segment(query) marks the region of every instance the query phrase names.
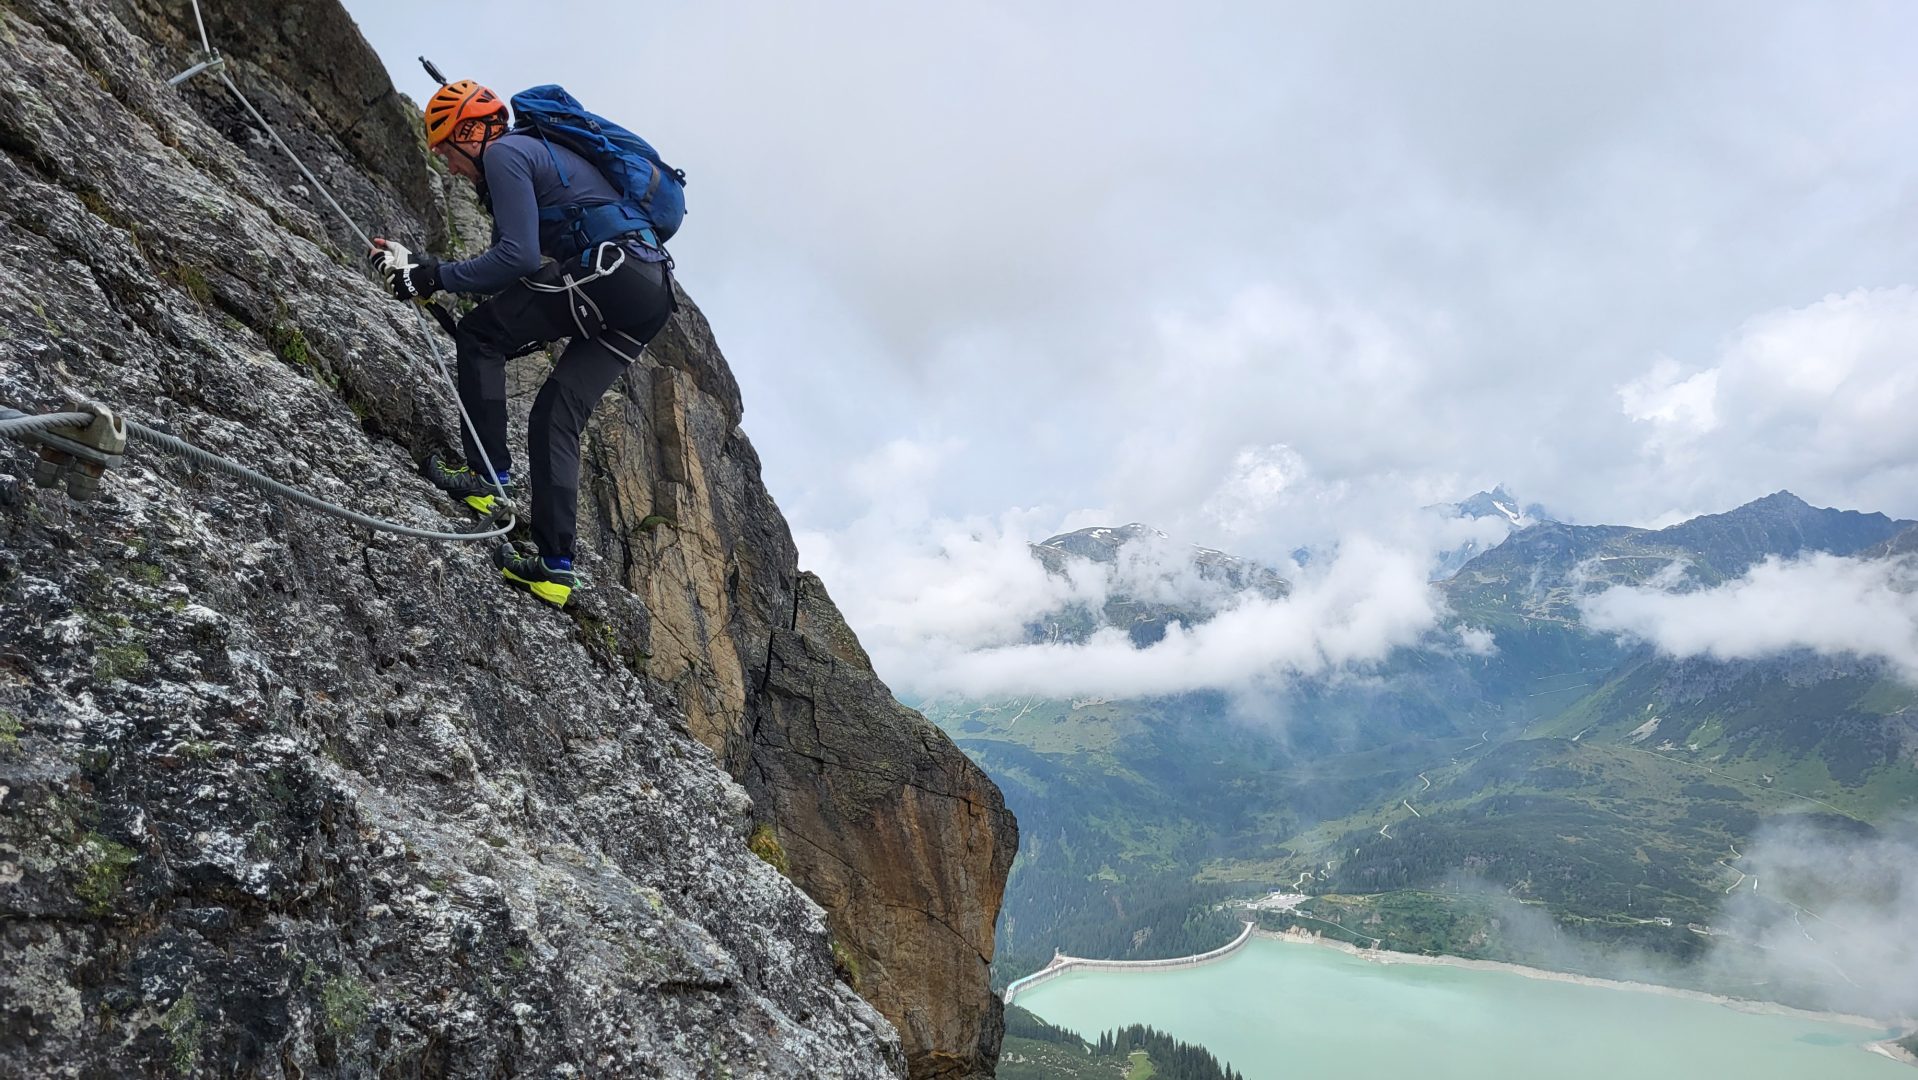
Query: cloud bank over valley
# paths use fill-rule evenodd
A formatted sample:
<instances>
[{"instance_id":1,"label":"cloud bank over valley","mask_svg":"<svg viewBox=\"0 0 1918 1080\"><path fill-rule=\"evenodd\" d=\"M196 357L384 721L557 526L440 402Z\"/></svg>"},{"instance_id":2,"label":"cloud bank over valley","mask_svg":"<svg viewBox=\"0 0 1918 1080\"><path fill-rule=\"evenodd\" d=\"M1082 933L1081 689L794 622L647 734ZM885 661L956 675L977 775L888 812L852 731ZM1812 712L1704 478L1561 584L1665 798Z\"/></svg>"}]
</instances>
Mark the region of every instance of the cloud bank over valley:
<instances>
[{"instance_id":1,"label":"cloud bank over valley","mask_svg":"<svg viewBox=\"0 0 1918 1080\"><path fill-rule=\"evenodd\" d=\"M1911 558L1859 559L1817 553L1793 560L1769 558L1738 579L1706 590L1680 591L1668 584L1614 587L1580 600L1581 620L1590 628L1650 643L1664 653L1681 658L1707 656L1719 660L1757 660L1803 650L1827 656L1843 655L1884 661L1908 681L1918 682L1918 563Z\"/></svg>"},{"instance_id":2,"label":"cloud bank over valley","mask_svg":"<svg viewBox=\"0 0 1918 1080\"><path fill-rule=\"evenodd\" d=\"M929 537L917 531L890 532L885 518L865 521L855 544L830 535L802 537L826 581L860 581L841 601L884 677L907 695L932 694L1142 697L1202 690L1239 690L1297 678L1361 670L1405 646L1483 649L1485 640L1438 633L1446 611L1429 581L1433 551L1354 536L1326 558L1277 567L1291 584L1286 597L1230 587L1197 571L1193 546L1158 536L1126 543L1112 563L1070 556L1054 574L1034 555L1031 542L1044 534L1041 518L1030 514L947 522ZM1082 640L1047 640L1046 619L1074 609L1095 613L1114 597L1186 612L1155 642L1141 646L1121 626L1103 625ZM1438 519L1437 541L1485 536L1481 528L1455 529Z\"/></svg>"},{"instance_id":3,"label":"cloud bank over valley","mask_svg":"<svg viewBox=\"0 0 1918 1080\"><path fill-rule=\"evenodd\" d=\"M1418 561L1366 540L1349 542L1326 568L1302 575L1289 597L1278 599L1242 592L1211 618L1191 626L1174 623L1158 641L1140 648L1121 628L1106 626L1084 641L996 645L952 655L910 677L911 684L930 692L994 695L1031 694L1056 698L1096 695L1115 698L1150 697L1204 690L1247 688L1300 676L1314 676L1359 669L1384 659L1393 649L1416 644L1437 627L1441 609Z\"/></svg>"}]
</instances>

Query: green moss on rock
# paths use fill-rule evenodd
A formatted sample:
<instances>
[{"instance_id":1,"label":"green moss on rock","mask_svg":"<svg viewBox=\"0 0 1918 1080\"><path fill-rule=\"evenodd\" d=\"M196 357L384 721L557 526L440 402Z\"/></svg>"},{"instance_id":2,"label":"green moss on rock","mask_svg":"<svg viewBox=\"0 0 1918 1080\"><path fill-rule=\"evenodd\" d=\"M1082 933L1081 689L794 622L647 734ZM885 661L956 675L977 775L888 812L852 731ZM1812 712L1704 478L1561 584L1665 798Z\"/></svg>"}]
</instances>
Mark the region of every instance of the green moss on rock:
<instances>
[{"instance_id":1,"label":"green moss on rock","mask_svg":"<svg viewBox=\"0 0 1918 1080\"><path fill-rule=\"evenodd\" d=\"M307 340L299 327L277 322L267 328L266 338L278 356L288 363L303 366L312 366L313 359Z\"/></svg>"},{"instance_id":2,"label":"green moss on rock","mask_svg":"<svg viewBox=\"0 0 1918 1080\"><path fill-rule=\"evenodd\" d=\"M832 942L831 946L836 974L848 985L856 991L860 991L862 974L861 965L858 955L850 948L836 938Z\"/></svg>"},{"instance_id":3,"label":"green moss on rock","mask_svg":"<svg viewBox=\"0 0 1918 1080\"><path fill-rule=\"evenodd\" d=\"M190 298L203 307L210 305L214 297L214 293L203 271L193 265L182 265L172 268L165 276L184 291Z\"/></svg>"},{"instance_id":4,"label":"green moss on rock","mask_svg":"<svg viewBox=\"0 0 1918 1080\"><path fill-rule=\"evenodd\" d=\"M25 727L16 715L0 710L0 758L11 758L19 755L21 750L20 737Z\"/></svg>"},{"instance_id":5,"label":"green moss on rock","mask_svg":"<svg viewBox=\"0 0 1918 1080\"><path fill-rule=\"evenodd\" d=\"M161 1018L161 1024L166 1033L171 1049L170 1061L177 1074L186 1075L195 1072L199 1063L200 1041L203 1024L198 1012L197 1001L190 991L180 996Z\"/></svg>"},{"instance_id":6,"label":"green moss on rock","mask_svg":"<svg viewBox=\"0 0 1918 1080\"><path fill-rule=\"evenodd\" d=\"M321 991L321 1003L326 1024L330 1032L337 1037L348 1037L362 1025L369 1011L370 997L368 985L362 980L351 974L342 974L327 981Z\"/></svg>"},{"instance_id":7,"label":"green moss on rock","mask_svg":"<svg viewBox=\"0 0 1918 1080\"><path fill-rule=\"evenodd\" d=\"M131 679L145 673L150 661L149 654L143 646L136 643L102 647L95 652L93 671L95 681L108 682L118 679Z\"/></svg>"},{"instance_id":8,"label":"green moss on rock","mask_svg":"<svg viewBox=\"0 0 1918 1080\"><path fill-rule=\"evenodd\" d=\"M748 841L749 850L784 876L790 876L790 868L789 861L770 824L761 824L753 832Z\"/></svg>"},{"instance_id":9,"label":"green moss on rock","mask_svg":"<svg viewBox=\"0 0 1918 1080\"><path fill-rule=\"evenodd\" d=\"M89 910L96 915L106 914L124 889L129 871L137 860L137 855L132 849L97 833L89 833L81 843L80 879L75 886L75 893L88 904Z\"/></svg>"}]
</instances>

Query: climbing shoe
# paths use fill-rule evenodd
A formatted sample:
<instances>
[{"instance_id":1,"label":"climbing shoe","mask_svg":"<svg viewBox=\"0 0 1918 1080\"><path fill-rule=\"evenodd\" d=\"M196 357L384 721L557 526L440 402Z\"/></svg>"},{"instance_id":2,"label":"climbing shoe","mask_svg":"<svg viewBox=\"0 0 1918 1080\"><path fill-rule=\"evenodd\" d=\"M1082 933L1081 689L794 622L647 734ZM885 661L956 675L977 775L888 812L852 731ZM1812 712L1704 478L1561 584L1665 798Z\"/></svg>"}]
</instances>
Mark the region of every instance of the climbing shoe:
<instances>
[{"instance_id":1,"label":"climbing shoe","mask_svg":"<svg viewBox=\"0 0 1918 1080\"><path fill-rule=\"evenodd\" d=\"M535 596L556 606L563 607L579 584L578 576L571 570L571 559L549 559L536 555L523 557L512 543L502 544L495 553L494 562L507 581L525 588Z\"/></svg>"},{"instance_id":2,"label":"climbing shoe","mask_svg":"<svg viewBox=\"0 0 1918 1080\"><path fill-rule=\"evenodd\" d=\"M501 507L498 491L479 474L465 465L450 466L436 452L421 465L421 473L430 483L465 503L481 515L491 516ZM502 475L501 486L508 486L509 478Z\"/></svg>"}]
</instances>

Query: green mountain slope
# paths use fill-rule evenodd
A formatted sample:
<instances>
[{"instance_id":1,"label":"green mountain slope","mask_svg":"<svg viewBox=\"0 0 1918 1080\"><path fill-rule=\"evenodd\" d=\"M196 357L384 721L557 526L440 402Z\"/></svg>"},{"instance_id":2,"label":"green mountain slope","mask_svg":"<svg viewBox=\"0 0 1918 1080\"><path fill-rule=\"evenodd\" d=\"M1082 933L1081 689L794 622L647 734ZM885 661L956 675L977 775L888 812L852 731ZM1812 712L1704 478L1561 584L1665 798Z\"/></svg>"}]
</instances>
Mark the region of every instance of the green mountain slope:
<instances>
[{"instance_id":1,"label":"green mountain slope","mask_svg":"<svg viewBox=\"0 0 1918 1080\"><path fill-rule=\"evenodd\" d=\"M1783 490L1722 514L1703 516L1660 530L1545 522L1517 532L1499 546L1472 560L1441 587L1449 602L1468 622L1507 626L1524 619L1572 620L1577 596L1611 585L1640 584L1676 571L1687 586L1712 586L1737 577L1768 556L1789 557L1813 551L1850 556L1887 543L1914 524L1883 515L1815 508Z\"/></svg>"},{"instance_id":2,"label":"green mountain slope","mask_svg":"<svg viewBox=\"0 0 1918 1080\"><path fill-rule=\"evenodd\" d=\"M1917 546L1918 530L1880 515L1816 509L1784 492L1662 531L1538 522L1470 561L1441 588L1459 626L1488 631L1495 646L1488 656L1439 647L1400 650L1364 679L1308 681L1259 704L1200 693L1149 701L941 701L923 708L995 777L1028 830L1009 884L1000 937L1000 981L1040 966L1056 947L1078 955L1142 958L1199 950L1226 940L1237 927L1225 900L1288 888L1320 896L1303 908L1393 946L1528 958L1475 895L1522 904L1584 939L1691 957L1731 888L1752 887L1736 863L1755 831L1793 815L1855 825L1918 809L1918 691L1862 660L1795 655L1762 661L1676 660L1579 626L1578 597L1613 584L1654 581L1689 590L1730 581L1764 559L1819 551L1883 559Z\"/></svg>"}]
</instances>

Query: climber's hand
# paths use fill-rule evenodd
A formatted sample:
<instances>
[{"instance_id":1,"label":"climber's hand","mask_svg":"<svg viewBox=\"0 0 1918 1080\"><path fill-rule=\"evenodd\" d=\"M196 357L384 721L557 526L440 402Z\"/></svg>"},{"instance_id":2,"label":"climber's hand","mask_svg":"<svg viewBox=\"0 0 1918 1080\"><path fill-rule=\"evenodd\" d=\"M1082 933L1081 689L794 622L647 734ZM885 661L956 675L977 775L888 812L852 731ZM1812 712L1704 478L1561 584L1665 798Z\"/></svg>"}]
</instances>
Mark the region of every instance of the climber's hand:
<instances>
[{"instance_id":1,"label":"climber's hand","mask_svg":"<svg viewBox=\"0 0 1918 1080\"><path fill-rule=\"evenodd\" d=\"M441 288L439 260L429 255L417 255L412 266L396 269L389 273L389 286L394 296L402 301L413 300L425 300Z\"/></svg>"},{"instance_id":2,"label":"climber's hand","mask_svg":"<svg viewBox=\"0 0 1918 1080\"><path fill-rule=\"evenodd\" d=\"M373 268L385 277L389 290L399 301L423 300L440 290L439 261L428 255L415 255L399 243L381 238L375 238L367 259Z\"/></svg>"},{"instance_id":3,"label":"climber's hand","mask_svg":"<svg viewBox=\"0 0 1918 1080\"><path fill-rule=\"evenodd\" d=\"M365 260L374 271L383 275L389 274L395 270L409 268L412 264L412 256L410 250L400 243L381 237L374 237L371 242L371 246Z\"/></svg>"}]
</instances>

